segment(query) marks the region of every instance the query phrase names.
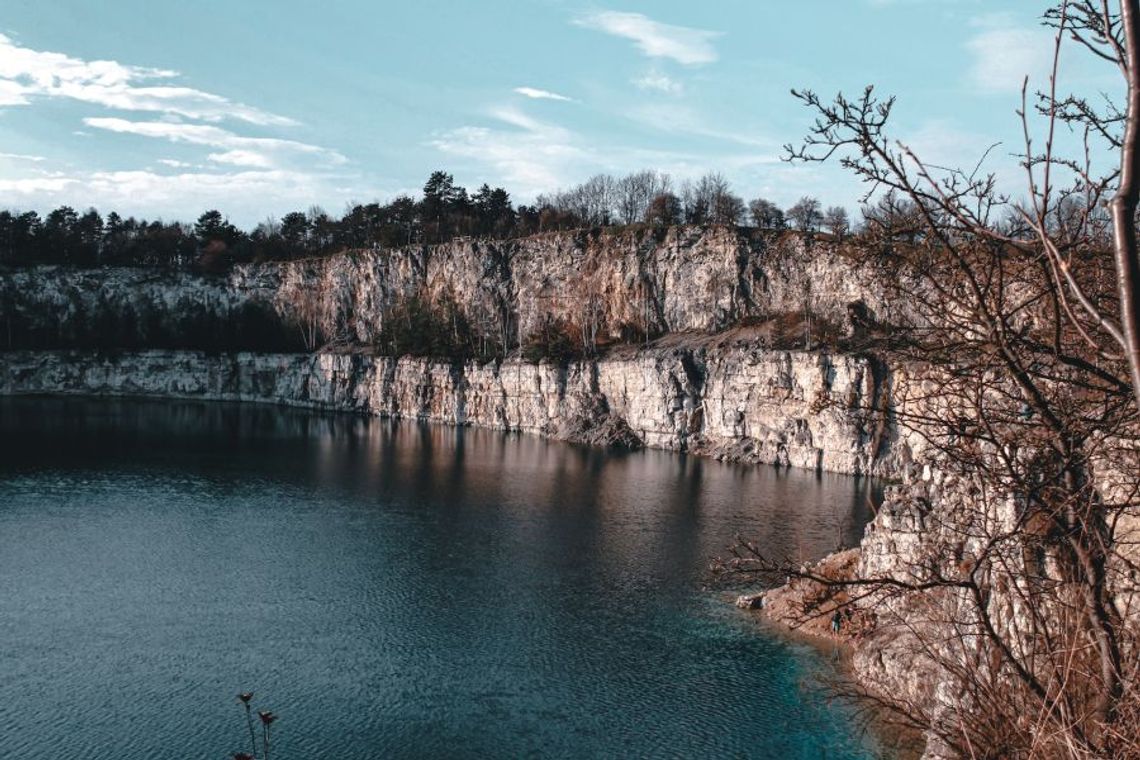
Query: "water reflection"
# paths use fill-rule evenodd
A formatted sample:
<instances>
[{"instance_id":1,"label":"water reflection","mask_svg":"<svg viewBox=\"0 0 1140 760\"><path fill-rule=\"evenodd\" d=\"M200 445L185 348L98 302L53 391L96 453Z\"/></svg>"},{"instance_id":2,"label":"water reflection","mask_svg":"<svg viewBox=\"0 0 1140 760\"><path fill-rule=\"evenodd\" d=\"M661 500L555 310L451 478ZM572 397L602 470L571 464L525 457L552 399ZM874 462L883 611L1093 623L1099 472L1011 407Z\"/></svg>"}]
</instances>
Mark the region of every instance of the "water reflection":
<instances>
[{"instance_id":1,"label":"water reflection","mask_svg":"<svg viewBox=\"0 0 1140 760\"><path fill-rule=\"evenodd\" d=\"M242 727L229 696L240 689L256 688L281 716L278 757L473 756L862 756L841 710L819 703L799 683L816 664L810 651L758 635L747 620L697 588L707 562L741 532L773 551L809 559L856 540L867 517L864 484L850 478L734 466L659 452L619 454L501 433L222 404L20 399L0 403L0 570L10 590L0 601L0 756L167 757L173 741L179 756L219 757L242 744Z\"/></svg>"}]
</instances>

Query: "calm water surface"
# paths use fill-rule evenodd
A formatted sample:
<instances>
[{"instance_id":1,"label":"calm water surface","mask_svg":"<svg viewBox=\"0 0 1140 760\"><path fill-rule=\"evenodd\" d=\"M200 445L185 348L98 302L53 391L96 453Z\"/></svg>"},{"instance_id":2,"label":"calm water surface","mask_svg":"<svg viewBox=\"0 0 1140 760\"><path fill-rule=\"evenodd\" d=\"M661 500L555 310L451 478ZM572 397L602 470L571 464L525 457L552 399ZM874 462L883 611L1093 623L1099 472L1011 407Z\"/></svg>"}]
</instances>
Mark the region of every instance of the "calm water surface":
<instances>
[{"instance_id":1,"label":"calm water surface","mask_svg":"<svg viewBox=\"0 0 1140 760\"><path fill-rule=\"evenodd\" d=\"M771 549L810 559L857 538L866 519L864 485L855 479L731 466L658 452L621 455L518 436L233 405L9 398L0 408L0 758L226 758L249 743L234 693L255 690L259 706L278 712L274 758L481 757L693 757L850 758L871 756L849 715L810 684L827 656L775 637L700 585L708 562L742 532Z\"/></svg>"}]
</instances>

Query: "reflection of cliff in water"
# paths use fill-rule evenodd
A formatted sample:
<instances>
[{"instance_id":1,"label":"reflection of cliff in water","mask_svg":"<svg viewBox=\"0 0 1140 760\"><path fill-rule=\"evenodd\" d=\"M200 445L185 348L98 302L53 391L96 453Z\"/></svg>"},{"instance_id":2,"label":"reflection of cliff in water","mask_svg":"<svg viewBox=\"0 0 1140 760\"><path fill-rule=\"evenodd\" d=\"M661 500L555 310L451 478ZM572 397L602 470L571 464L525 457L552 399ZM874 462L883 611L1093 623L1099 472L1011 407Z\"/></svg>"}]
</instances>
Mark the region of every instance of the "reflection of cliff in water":
<instances>
[{"instance_id":1,"label":"reflection of cliff in water","mask_svg":"<svg viewBox=\"0 0 1140 760\"><path fill-rule=\"evenodd\" d=\"M540 510L553 516L587 512L606 513L611 523L641 540L656 536L662 543L644 556L645 561L694 573L740 533L783 555L806 560L858 542L871 511L869 500L881 500L881 486L864 478L750 465L725 464L702 458L656 451L622 452L555 442L519 434L255 405L177 401L104 400L77 398L0 398L1 470L57 466L158 468L217 479L224 476L315 484L334 493L373 494L376 498L445 508L460 502L512 510ZM708 519L736 526L734 531L694 543Z\"/></svg>"}]
</instances>

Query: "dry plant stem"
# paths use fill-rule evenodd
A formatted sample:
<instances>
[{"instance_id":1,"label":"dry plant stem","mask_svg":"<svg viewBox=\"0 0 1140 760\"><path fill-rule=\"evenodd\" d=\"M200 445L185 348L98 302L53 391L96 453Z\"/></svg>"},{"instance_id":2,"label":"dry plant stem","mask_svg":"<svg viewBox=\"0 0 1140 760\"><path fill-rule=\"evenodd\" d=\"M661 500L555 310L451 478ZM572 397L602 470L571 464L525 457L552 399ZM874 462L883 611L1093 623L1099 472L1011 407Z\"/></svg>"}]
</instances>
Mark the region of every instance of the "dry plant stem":
<instances>
[{"instance_id":1,"label":"dry plant stem","mask_svg":"<svg viewBox=\"0 0 1140 760\"><path fill-rule=\"evenodd\" d=\"M249 731L251 742L251 754L255 759L257 755L257 745L250 704L248 701L243 703L245 709L247 720L247 726Z\"/></svg>"}]
</instances>

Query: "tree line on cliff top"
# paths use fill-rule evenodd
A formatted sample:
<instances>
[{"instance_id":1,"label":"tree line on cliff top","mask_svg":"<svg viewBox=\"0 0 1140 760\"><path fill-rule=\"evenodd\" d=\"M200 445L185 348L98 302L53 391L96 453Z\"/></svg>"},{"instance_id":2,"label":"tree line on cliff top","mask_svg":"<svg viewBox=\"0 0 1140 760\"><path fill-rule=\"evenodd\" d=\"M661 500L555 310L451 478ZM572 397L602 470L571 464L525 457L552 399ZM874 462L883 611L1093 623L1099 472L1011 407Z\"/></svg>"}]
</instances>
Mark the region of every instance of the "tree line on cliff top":
<instances>
[{"instance_id":1,"label":"tree line on cliff top","mask_svg":"<svg viewBox=\"0 0 1140 760\"><path fill-rule=\"evenodd\" d=\"M431 173L418 200L404 194L387 203L352 204L339 219L316 207L264 221L248 232L235 226L218 210L205 211L194 224L125 218L114 212L104 217L93 208L82 213L63 205L42 217L36 212L0 211L0 265L60 264L78 266L120 265L219 268L238 262L292 259L332 254L341 250L441 243L463 237L502 240L551 231L639 224L662 227L678 224L750 225L769 230L795 229L812 232L822 229L842 238L851 228L846 210L838 206L824 209L819 200L806 196L786 210L761 197L746 204L722 175L714 173L675 186L668 174L646 169L620 178L602 174L572 188L538 196L533 205L515 205L506 189L485 184L471 194L444 170Z\"/></svg>"}]
</instances>

